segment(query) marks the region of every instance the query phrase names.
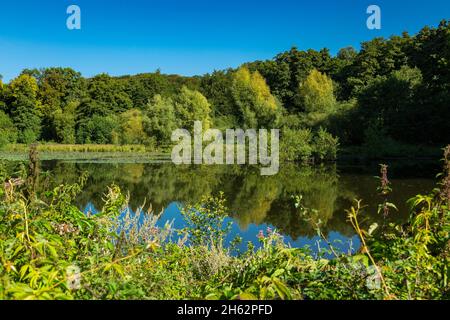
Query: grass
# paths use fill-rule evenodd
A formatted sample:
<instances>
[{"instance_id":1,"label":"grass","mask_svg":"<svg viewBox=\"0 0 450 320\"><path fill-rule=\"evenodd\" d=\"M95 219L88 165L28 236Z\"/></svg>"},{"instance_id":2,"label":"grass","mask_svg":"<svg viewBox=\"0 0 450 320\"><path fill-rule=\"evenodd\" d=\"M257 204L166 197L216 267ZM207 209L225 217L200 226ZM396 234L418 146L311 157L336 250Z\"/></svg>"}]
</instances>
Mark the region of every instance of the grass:
<instances>
[{"instance_id":1,"label":"grass","mask_svg":"<svg viewBox=\"0 0 450 320\"><path fill-rule=\"evenodd\" d=\"M98 152L96 153L106 152L110 153L115 152L121 152L144 153L147 151L145 145L122 145L100 144L39 144L37 148L38 152ZM25 144L12 144L3 149L4 151L15 152L24 152L28 154L29 146Z\"/></svg>"}]
</instances>

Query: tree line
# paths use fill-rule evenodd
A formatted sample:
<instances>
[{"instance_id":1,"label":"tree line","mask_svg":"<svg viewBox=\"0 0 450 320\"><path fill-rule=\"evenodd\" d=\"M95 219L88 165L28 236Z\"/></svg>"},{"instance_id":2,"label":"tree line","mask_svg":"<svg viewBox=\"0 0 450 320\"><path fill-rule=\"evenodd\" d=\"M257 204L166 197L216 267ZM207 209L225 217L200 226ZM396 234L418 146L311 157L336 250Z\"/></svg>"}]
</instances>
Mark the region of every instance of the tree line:
<instances>
[{"instance_id":1,"label":"tree line","mask_svg":"<svg viewBox=\"0 0 450 320\"><path fill-rule=\"evenodd\" d=\"M432 145L442 145L449 142L450 126L450 20L444 20L436 27L425 27L414 36L406 33L388 38L378 38L362 43L359 51L350 47L341 49L334 57L328 49L302 51L295 47L269 60L246 63L236 69L221 70L201 76L189 77L163 74L159 71L132 76L112 77L104 73L87 79L78 72L69 68L27 69L7 84L0 83L0 146L10 143L30 143L38 140L71 144L76 143L165 145L169 143L172 130L179 128L191 129L194 120L202 120L206 126L220 128L281 128L283 149L287 158L296 159L316 155L322 158L332 156L338 143L349 146L358 145L380 146L397 143Z\"/></svg>"}]
</instances>

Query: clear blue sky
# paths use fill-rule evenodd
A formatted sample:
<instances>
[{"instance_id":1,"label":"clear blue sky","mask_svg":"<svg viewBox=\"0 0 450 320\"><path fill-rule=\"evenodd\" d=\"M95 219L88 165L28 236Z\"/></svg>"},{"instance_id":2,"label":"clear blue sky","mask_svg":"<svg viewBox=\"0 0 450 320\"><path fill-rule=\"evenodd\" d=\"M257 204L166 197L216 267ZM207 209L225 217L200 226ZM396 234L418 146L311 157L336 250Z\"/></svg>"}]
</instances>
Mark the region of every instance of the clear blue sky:
<instances>
[{"instance_id":1,"label":"clear blue sky","mask_svg":"<svg viewBox=\"0 0 450 320\"><path fill-rule=\"evenodd\" d=\"M294 45L302 49L327 47L335 54L339 48L351 45L357 48L361 42L377 36L389 36L406 30L413 34L425 25L437 25L441 19L450 18L450 0L444 0L318 0L314 1L287 0L80 0L17 0L1 2L0 7L0 72L6 82L18 75L23 68L37 68L53 66L65 66L74 68L86 76L104 72L114 75L131 74L155 71L158 67L165 73L175 73L185 75L203 74L214 70L237 66L244 62L270 58ZM66 9L71 4L78 4L82 11L82 30L69 31L66 27ZM366 9L371 4L378 4L382 10L382 30L368 30L366 26Z\"/></svg>"}]
</instances>

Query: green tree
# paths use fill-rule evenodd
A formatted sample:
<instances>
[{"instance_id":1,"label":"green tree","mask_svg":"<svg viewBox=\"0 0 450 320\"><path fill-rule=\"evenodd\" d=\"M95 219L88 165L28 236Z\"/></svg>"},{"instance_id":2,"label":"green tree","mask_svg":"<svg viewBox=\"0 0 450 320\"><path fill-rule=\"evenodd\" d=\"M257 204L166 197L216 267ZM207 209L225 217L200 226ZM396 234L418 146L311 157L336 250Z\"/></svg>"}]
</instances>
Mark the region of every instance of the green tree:
<instances>
[{"instance_id":1,"label":"green tree","mask_svg":"<svg viewBox=\"0 0 450 320\"><path fill-rule=\"evenodd\" d=\"M2 77L0 74L0 110L6 110L6 106L5 101L6 97L5 96L5 86L2 81Z\"/></svg>"},{"instance_id":2,"label":"green tree","mask_svg":"<svg viewBox=\"0 0 450 320\"><path fill-rule=\"evenodd\" d=\"M312 156L313 152L312 141L313 137L312 133L310 129L293 129L287 127L283 128L281 138L280 153L283 160L292 161L297 161L308 162Z\"/></svg>"},{"instance_id":3,"label":"green tree","mask_svg":"<svg viewBox=\"0 0 450 320\"><path fill-rule=\"evenodd\" d=\"M233 76L231 70L225 71L216 71L211 74L208 74L202 77L201 84L201 92L208 100L211 104L212 112L212 116L216 118L217 117L224 116L235 115L235 105L231 89L233 81Z\"/></svg>"},{"instance_id":4,"label":"green tree","mask_svg":"<svg viewBox=\"0 0 450 320\"><path fill-rule=\"evenodd\" d=\"M155 95L147 104L145 111L146 112L146 116L144 120L144 129L148 136L154 138L159 144L166 144L170 142L172 133L178 126L178 122L175 115L174 103L172 99L163 97L160 95Z\"/></svg>"},{"instance_id":5,"label":"green tree","mask_svg":"<svg viewBox=\"0 0 450 320\"><path fill-rule=\"evenodd\" d=\"M195 90L191 90L184 86L183 86L180 93L175 100L175 113L177 118L180 122L181 126L186 129L191 130L193 129L194 121L202 121L203 125L203 129L209 129L212 123L211 114L211 107L207 99L199 92Z\"/></svg>"},{"instance_id":6,"label":"green tree","mask_svg":"<svg viewBox=\"0 0 450 320\"><path fill-rule=\"evenodd\" d=\"M145 118L142 111L137 109L132 109L121 114L119 118L120 129L120 140L122 144L148 144L149 139L144 129L144 124L147 120Z\"/></svg>"},{"instance_id":7,"label":"green tree","mask_svg":"<svg viewBox=\"0 0 450 320\"><path fill-rule=\"evenodd\" d=\"M92 117L81 122L78 127L77 134L77 141L82 144L84 143L107 144L112 143L116 144L119 143L119 139L117 131L118 126L118 122L116 116L107 116L93 115Z\"/></svg>"},{"instance_id":8,"label":"green tree","mask_svg":"<svg viewBox=\"0 0 450 320\"><path fill-rule=\"evenodd\" d=\"M282 102L288 111L290 111L292 106L293 96L293 92L291 89L291 70L289 64L285 61L265 60L267 61L259 61L247 64L249 70L253 72L257 71L263 76L270 88L271 93L278 98L278 100Z\"/></svg>"},{"instance_id":9,"label":"green tree","mask_svg":"<svg viewBox=\"0 0 450 320\"><path fill-rule=\"evenodd\" d=\"M282 107L278 100L271 94L269 86L266 83L265 79L256 71L252 73L247 67L240 67L234 74L234 79L232 89L234 99L240 113L241 124L247 128L260 128L264 127L269 128L276 126L282 112Z\"/></svg>"},{"instance_id":10,"label":"green tree","mask_svg":"<svg viewBox=\"0 0 450 320\"><path fill-rule=\"evenodd\" d=\"M372 80L360 94L358 98L360 118L359 124L355 124L355 129L358 125L364 131L368 124L375 122L374 126L383 128L387 135L397 140L408 142L413 142L418 140L423 129L421 125L422 121L418 115L422 113L421 106L416 102L418 90L420 90L422 82L422 76L421 71L417 68L412 68L404 66L400 70L394 71L388 76L380 76Z\"/></svg>"},{"instance_id":11,"label":"green tree","mask_svg":"<svg viewBox=\"0 0 450 320\"><path fill-rule=\"evenodd\" d=\"M134 108L143 109L146 107L148 100L152 98L157 94L173 97L182 88L179 79L162 74L158 69L156 72L152 73L141 74L134 76L121 77L120 80L123 84L126 92L132 100Z\"/></svg>"},{"instance_id":12,"label":"green tree","mask_svg":"<svg viewBox=\"0 0 450 320\"><path fill-rule=\"evenodd\" d=\"M1 148L10 143L15 143L17 139L17 130L12 121L4 112L0 110L0 148Z\"/></svg>"},{"instance_id":13,"label":"green tree","mask_svg":"<svg viewBox=\"0 0 450 320\"><path fill-rule=\"evenodd\" d=\"M79 102L86 98L86 80L77 72L70 68L47 68L42 70L26 71L37 78L39 89L38 97L42 105L42 112L43 116L42 123L42 138L48 140L61 141L61 137L56 133L58 129L61 134L61 128L57 129L58 123L54 123L55 118L55 114L71 113L72 110L66 110L66 107L74 108L68 105L74 103L79 104ZM74 140L72 138L68 140Z\"/></svg>"},{"instance_id":14,"label":"green tree","mask_svg":"<svg viewBox=\"0 0 450 320\"><path fill-rule=\"evenodd\" d=\"M307 77L304 82L300 84L298 91L298 104L302 109L308 113L330 113L333 109L335 107L336 101L334 93L333 81L325 74L323 74L315 69L313 69Z\"/></svg>"},{"instance_id":15,"label":"green tree","mask_svg":"<svg viewBox=\"0 0 450 320\"><path fill-rule=\"evenodd\" d=\"M74 101L68 104L64 109L59 108L53 113L52 117L52 121L54 128L56 141L62 143L71 144L75 143L75 139L76 133L75 134L76 118L76 109L78 105L78 102Z\"/></svg>"},{"instance_id":16,"label":"green tree","mask_svg":"<svg viewBox=\"0 0 450 320\"><path fill-rule=\"evenodd\" d=\"M316 159L320 161L331 161L336 160L339 144L339 139L335 137L322 128L320 128L317 132L313 142L313 146L314 151L313 152Z\"/></svg>"},{"instance_id":17,"label":"green tree","mask_svg":"<svg viewBox=\"0 0 450 320\"><path fill-rule=\"evenodd\" d=\"M89 80L87 92L88 92L88 98L84 99L81 104L78 111L78 119L88 118L94 115L106 116L125 112L133 107L132 101L125 90L125 86L123 82L106 74L100 74Z\"/></svg>"},{"instance_id":18,"label":"green tree","mask_svg":"<svg viewBox=\"0 0 450 320\"><path fill-rule=\"evenodd\" d=\"M7 98L8 111L14 124L18 130L18 141L24 143L30 143L35 141L39 138L41 130L41 117L40 104L37 97L38 93L38 86L35 78L25 74L13 79L8 87Z\"/></svg>"}]
</instances>

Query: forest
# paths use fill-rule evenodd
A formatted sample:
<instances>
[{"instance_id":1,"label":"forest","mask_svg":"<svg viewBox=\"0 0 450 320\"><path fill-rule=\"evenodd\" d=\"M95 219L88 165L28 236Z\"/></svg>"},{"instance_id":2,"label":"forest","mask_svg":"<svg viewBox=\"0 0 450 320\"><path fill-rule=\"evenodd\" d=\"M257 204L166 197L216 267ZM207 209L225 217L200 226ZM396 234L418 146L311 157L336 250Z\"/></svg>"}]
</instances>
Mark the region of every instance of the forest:
<instances>
[{"instance_id":1,"label":"forest","mask_svg":"<svg viewBox=\"0 0 450 320\"><path fill-rule=\"evenodd\" d=\"M362 43L359 51L351 47L343 48L335 56L327 49L302 51L294 47L269 60L246 63L235 69L219 70L206 75L189 77L162 74L159 70L155 72L115 77L103 73L87 79L71 68L26 69L8 83L0 83L0 148L13 144L29 144L35 142L65 144L139 144L151 149L170 144L171 132L177 128L192 129L194 120L200 120L207 126L218 128L281 128L281 152L284 158L290 160L304 160L314 157L323 160L336 158L337 147L355 147L377 156L408 150L407 146L418 148L422 146L441 148L449 142L450 122L450 20L442 20L437 27L425 27L414 35L406 33L385 38L378 38Z\"/></svg>"}]
</instances>

